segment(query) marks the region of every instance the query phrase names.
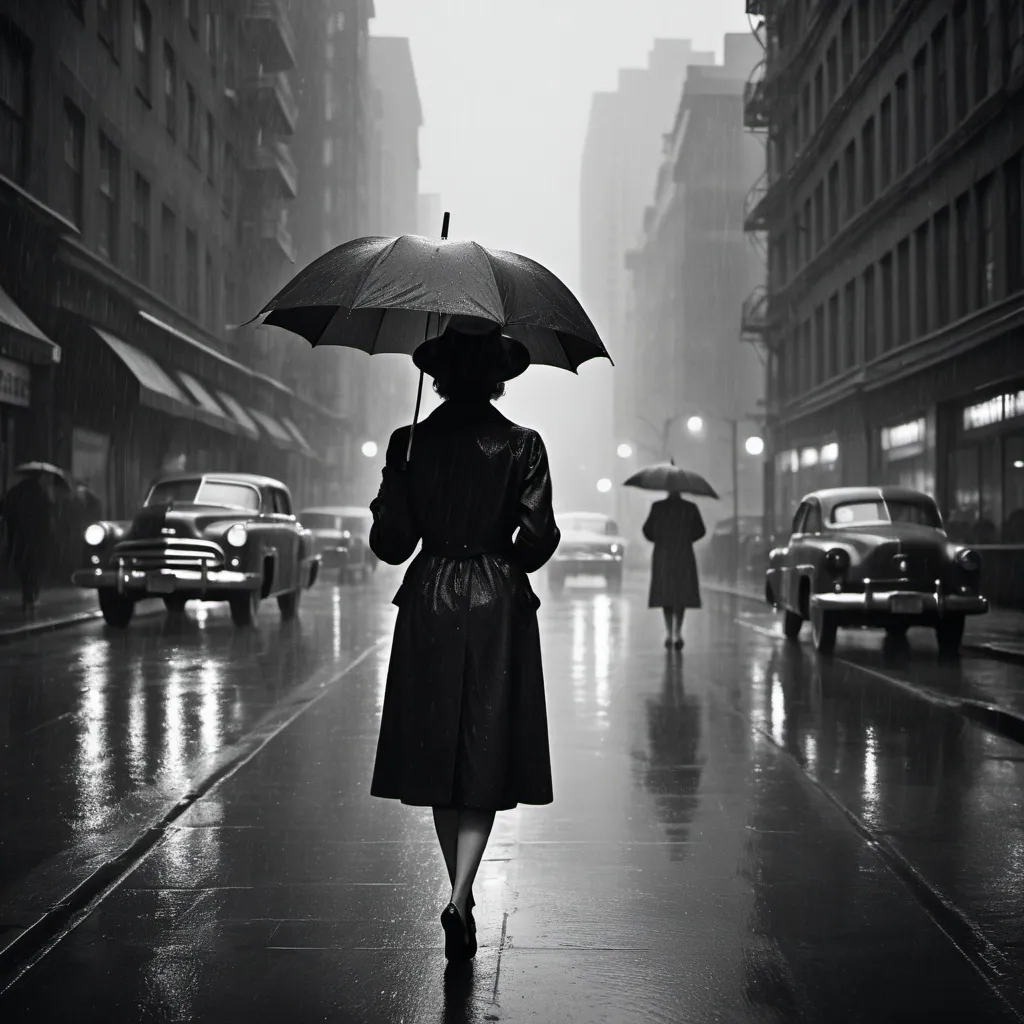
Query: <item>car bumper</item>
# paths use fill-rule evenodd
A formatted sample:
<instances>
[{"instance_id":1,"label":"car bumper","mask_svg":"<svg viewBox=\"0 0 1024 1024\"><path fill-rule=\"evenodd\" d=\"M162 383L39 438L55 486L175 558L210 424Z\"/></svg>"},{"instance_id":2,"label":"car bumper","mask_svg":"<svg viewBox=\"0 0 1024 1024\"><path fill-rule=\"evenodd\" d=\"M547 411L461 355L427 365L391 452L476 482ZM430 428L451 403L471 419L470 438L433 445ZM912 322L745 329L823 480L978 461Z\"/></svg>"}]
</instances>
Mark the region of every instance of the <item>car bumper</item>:
<instances>
[{"instance_id":1,"label":"car bumper","mask_svg":"<svg viewBox=\"0 0 1024 1024\"><path fill-rule=\"evenodd\" d=\"M230 570L197 571L193 570L159 570L147 571L107 569L85 569L74 572L71 580L76 586L93 589L112 588L123 594L160 596L182 592L197 593L234 592L259 589L263 583L260 573L241 572Z\"/></svg>"},{"instance_id":2,"label":"car bumper","mask_svg":"<svg viewBox=\"0 0 1024 1024\"><path fill-rule=\"evenodd\" d=\"M926 592L888 589L853 593L834 593L816 594L811 599L812 607L827 611L855 614L938 618L950 614L974 615L988 613L989 604L986 598L976 595L951 594L938 591Z\"/></svg>"}]
</instances>

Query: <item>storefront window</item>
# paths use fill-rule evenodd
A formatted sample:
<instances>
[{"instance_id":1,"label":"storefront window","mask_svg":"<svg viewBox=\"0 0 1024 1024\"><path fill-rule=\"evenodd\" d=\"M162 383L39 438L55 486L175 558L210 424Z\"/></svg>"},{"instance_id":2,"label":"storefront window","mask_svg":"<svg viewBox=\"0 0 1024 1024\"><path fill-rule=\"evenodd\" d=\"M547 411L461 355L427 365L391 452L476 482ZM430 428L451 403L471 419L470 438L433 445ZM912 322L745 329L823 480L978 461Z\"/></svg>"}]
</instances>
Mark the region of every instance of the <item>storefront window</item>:
<instances>
[{"instance_id":1,"label":"storefront window","mask_svg":"<svg viewBox=\"0 0 1024 1024\"><path fill-rule=\"evenodd\" d=\"M875 449L876 455L872 476L872 484L902 486L922 491L933 496L935 491L935 418L933 412L915 419L883 427L877 432Z\"/></svg>"},{"instance_id":2,"label":"storefront window","mask_svg":"<svg viewBox=\"0 0 1024 1024\"><path fill-rule=\"evenodd\" d=\"M990 438L975 444L963 444L953 451L950 458L950 488L951 500L947 518L948 531L953 540L978 544L995 543L999 540L1001 517L1001 479L998 438Z\"/></svg>"},{"instance_id":3,"label":"storefront window","mask_svg":"<svg viewBox=\"0 0 1024 1024\"><path fill-rule=\"evenodd\" d=\"M777 532L785 532L803 496L812 491L841 485L841 474L840 445L833 440L819 445L805 445L776 454L775 463L775 522Z\"/></svg>"},{"instance_id":4,"label":"storefront window","mask_svg":"<svg viewBox=\"0 0 1024 1024\"><path fill-rule=\"evenodd\" d=\"M1006 515L1004 526L1003 542L1013 544L1024 544L1024 434L1007 438L1004 447L1004 508Z\"/></svg>"},{"instance_id":5,"label":"storefront window","mask_svg":"<svg viewBox=\"0 0 1024 1024\"><path fill-rule=\"evenodd\" d=\"M98 517L106 514L110 506L108 466L109 439L106 435L76 427L72 434L72 475L76 483L84 486L93 495L98 507Z\"/></svg>"}]
</instances>

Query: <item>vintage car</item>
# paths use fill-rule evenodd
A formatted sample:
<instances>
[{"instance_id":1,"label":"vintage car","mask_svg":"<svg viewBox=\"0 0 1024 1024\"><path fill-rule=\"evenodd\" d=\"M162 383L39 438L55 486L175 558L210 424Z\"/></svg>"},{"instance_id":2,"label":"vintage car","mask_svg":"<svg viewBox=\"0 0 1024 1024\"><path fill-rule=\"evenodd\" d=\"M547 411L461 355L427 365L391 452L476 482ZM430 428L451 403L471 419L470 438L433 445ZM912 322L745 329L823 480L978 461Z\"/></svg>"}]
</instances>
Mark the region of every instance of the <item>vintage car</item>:
<instances>
[{"instance_id":1,"label":"vintage car","mask_svg":"<svg viewBox=\"0 0 1024 1024\"><path fill-rule=\"evenodd\" d=\"M826 489L805 495L795 515L788 545L770 551L766 582L766 600L783 614L783 629L787 639L796 640L804 620L811 619L814 647L825 654L834 647L838 627L883 627L890 635L903 636L911 625L934 627L941 652L954 653L960 648L966 616L985 613L989 604L980 591L981 557L973 550L950 542L933 498L924 493L901 487Z\"/></svg>"},{"instance_id":2,"label":"vintage car","mask_svg":"<svg viewBox=\"0 0 1024 1024\"><path fill-rule=\"evenodd\" d=\"M125 627L130 622L137 599L161 595L169 611L181 611L189 599L227 600L235 625L249 625L256 617L261 600L276 596L283 619L295 617L302 591L315 583L320 561L313 549L313 535L298 522L292 511L289 491L281 482L262 476L232 473L172 474L156 482L132 522L103 521L91 524L85 531L87 567L73 574L76 585L97 590L103 618L112 626Z\"/></svg>"},{"instance_id":3,"label":"vintage car","mask_svg":"<svg viewBox=\"0 0 1024 1024\"><path fill-rule=\"evenodd\" d=\"M603 575L608 590L613 593L621 592L625 543L615 522L605 515L591 512L565 512L555 516L561 532L560 544L548 565L548 584L554 594L562 593L566 579L571 576Z\"/></svg>"},{"instance_id":4,"label":"vintage car","mask_svg":"<svg viewBox=\"0 0 1024 1024\"><path fill-rule=\"evenodd\" d=\"M323 571L337 571L337 582L341 584L357 578L364 582L377 569L378 560L369 547L369 533L373 522L369 508L348 506L330 506L304 509L299 514L300 523L312 532L315 552L320 556Z\"/></svg>"}]
</instances>

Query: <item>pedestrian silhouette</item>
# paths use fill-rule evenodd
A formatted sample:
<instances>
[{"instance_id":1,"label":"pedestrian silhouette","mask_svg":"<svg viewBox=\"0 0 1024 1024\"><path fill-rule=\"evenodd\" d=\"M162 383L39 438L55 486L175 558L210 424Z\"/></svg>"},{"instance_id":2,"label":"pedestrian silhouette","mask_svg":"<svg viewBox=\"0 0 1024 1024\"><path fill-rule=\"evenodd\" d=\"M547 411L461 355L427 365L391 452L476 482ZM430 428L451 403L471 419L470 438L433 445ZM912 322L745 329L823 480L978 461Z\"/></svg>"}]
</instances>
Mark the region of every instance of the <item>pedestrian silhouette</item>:
<instances>
[{"instance_id":1,"label":"pedestrian silhouette","mask_svg":"<svg viewBox=\"0 0 1024 1024\"><path fill-rule=\"evenodd\" d=\"M54 541L54 504L51 494L37 473L33 473L12 487L0 502L0 514L6 533L7 558L20 583L23 610L27 612L34 609L45 578Z\"/></svg>"}]
</instances>

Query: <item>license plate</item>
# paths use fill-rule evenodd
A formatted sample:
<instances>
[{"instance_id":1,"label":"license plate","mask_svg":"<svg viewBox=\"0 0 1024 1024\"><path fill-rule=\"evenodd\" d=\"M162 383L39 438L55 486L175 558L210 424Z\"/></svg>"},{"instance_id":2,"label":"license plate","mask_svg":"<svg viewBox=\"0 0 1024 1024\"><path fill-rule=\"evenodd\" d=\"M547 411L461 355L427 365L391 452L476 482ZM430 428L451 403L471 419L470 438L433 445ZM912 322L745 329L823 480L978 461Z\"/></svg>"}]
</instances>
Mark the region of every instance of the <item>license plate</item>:
<instances>
[{"instance_id":1,"label":"license plate","mask_svg":"<svg viewBox=\"0 0 1024 1024\"><path fill-rule=\"evenodd\" d=\"M174 592L174 578L160 575L150 575L147 580L147 591L151 593L162 594L170 594Z\"/></svg>"},{"instance_id":2,"label":"license plate","mask_svg":"<svg viewBox=\"0 0 1024 1024\"><path fill-rule=\"evenodd\" d=\"M906 614L922 614L924 606L922 598L909 596L895 596L891 598L890 608L893 613Z\"/></svg>"}]
</instances>

